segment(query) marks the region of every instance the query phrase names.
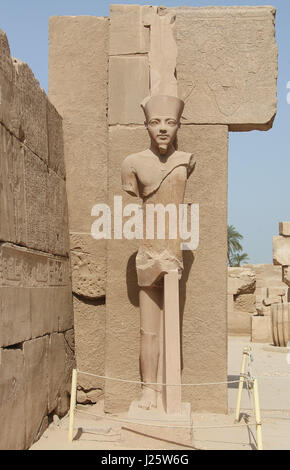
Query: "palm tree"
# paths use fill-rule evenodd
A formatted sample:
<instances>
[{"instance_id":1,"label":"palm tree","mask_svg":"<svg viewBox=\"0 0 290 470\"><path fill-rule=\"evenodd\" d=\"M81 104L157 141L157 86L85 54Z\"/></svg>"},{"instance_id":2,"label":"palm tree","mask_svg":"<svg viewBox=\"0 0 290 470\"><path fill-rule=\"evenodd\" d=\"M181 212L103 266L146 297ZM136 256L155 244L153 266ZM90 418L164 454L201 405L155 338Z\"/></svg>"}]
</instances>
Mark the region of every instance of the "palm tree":
<instances>
[{"instance_id":1,"label":"palm tree","mask_svg":"<svg viewBox=\"0 0 290 470\"><path fill-rule=\"evenodd\" d=\"M243 239L243 236L237 231L233 225L228 225L227 234L228 240L227 244L228 244L227 254L228 262L229 266L232 266L232 258L237 252L241 252L243 249L239 241Z\"/></svg>"},{"instance_id":2,"label":"palm tree","mask_svg":"<svg viewBox=\"0 0 290 470\"><path fill-rule=\"evenodd\" d=\"M234 267L240 267L242 262L246 262L249 261L249 258L247 253L236 253L232 256L231 261L231 266Z\"/></svg>"}]
</instances>

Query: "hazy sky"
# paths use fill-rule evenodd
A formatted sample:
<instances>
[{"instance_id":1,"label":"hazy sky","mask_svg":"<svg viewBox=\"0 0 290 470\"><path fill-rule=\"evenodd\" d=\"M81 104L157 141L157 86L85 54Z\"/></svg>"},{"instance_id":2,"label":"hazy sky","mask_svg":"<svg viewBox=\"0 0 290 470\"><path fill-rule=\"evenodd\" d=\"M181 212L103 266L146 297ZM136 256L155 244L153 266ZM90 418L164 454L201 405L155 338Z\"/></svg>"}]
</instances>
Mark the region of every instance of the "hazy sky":
<instances>
[{"instance_id":1,"label":"hazy sky","mask_svg":"<svg viewBox=\"0 0 290 470\"><path fill-rule=\"evenodd\" d=\"M290 129L290 106L287 102L287 84L290 79L290 2L286 0L277 0L270 3L259 0L190 1L186 0L179 1L163 0L159 2L149 1L72 0L51 0L47 1L33 0L0 0L0 28L4 30L8 37L12 55L28 63L43 88L47 91L48 75L48 20L51 15L85 15L108 16L110 3L163 5L168 6L248 5L252 6L270 4L277 8L276 25L276 33L279 50L278 109L273 129L267 132L230 133L229 160L229 203L228 222L236 227L244 236L243 247L248 254L252 263L272 263L272 236L278 234L278 222L290 220L290 166L289 151Z\"/></svg>"}]
</instances>

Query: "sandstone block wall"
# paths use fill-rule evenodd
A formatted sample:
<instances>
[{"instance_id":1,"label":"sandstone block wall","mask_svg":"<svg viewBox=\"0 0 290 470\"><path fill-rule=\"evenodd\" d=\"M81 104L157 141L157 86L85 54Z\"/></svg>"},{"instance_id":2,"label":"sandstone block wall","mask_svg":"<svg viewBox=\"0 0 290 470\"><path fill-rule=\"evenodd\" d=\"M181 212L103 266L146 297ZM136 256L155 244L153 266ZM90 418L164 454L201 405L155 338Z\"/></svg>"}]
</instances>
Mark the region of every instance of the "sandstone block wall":
<instances>
[{"instance_id":1,"label":"sandstone block wall","mask_svg":"<svg viewBox=\"0 0 290 470\"><path fill-rule=\"evenodd\" d=\"M72 300L69 260L68 225L63 148L62 119L47 98L27 64L11 57L7 38L4 32L0 31L0 216L0 409L1 420L0 449L27 449L46 428L53 414L64 415L68 408L72 364L74 360Z\"/></svg>"},{"instance_id":2,"label":"sandstone block wall","mask_svg":"<svg viewBox=\"0 0 290 470\"><path fill-rule=\"evenodd\" d=\"M108 126L107 121L108 73L108 53L109 19L88 16L72 17L50 17L49 82L49 98L63 118L64 146L67 186L70 239L70 248L72 271L72 287L74 299L75 332L77 369L100 375L104 375L106 266L106 241L95 241L91 235L91 226L94 220L91 215L92 207L98 203L105 203L107 199ZM85 403L95 402L103 393L104 385L102 381L79 375L79 385L78 401Z\"/></svg>"}]
</instances>

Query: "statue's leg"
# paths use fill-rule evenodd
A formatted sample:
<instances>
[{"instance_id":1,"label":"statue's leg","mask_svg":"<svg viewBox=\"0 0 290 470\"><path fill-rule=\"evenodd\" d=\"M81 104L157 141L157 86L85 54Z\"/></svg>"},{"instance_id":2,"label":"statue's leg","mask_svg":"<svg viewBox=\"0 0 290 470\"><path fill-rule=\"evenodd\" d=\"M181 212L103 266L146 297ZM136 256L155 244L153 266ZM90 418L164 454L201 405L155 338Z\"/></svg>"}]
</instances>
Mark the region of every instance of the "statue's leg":
<instances>
[{"instance_id":1,"label":"statue's leg","mask_svg":"<svg viewBox=\"0 0 290 470\"><path fill-rule=\"evenodd\" d=\"M141 336L140 359L142 379L143 382L156 383L157 381L157 376L159 353L159 345L160 323L162 308L162 304L163 300L162 295L162 289L158 288L141 288L139 296L140 301L141 329ZM142 390L142 397L139 403L139 407L146 409L157 406L157 386L151 385L143 385Z\"/></svg>"}]
</instances>

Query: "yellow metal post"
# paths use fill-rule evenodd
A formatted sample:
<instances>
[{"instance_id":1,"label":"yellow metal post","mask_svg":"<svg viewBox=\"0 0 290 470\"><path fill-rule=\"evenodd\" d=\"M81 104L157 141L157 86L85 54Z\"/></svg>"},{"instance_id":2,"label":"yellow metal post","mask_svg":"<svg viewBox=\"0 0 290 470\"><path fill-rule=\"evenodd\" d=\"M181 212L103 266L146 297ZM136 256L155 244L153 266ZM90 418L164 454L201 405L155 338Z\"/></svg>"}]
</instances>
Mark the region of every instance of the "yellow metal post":
<instances>
[{"instance_id":1,"label":"yellow metal post","mask_svg":"<svg viewBox=\"0 0 290 470\"><path fill-rule=\"evenodd\" d=\"M257 444L257 449L259 450L263 450L262 437L262 427L260 411L259 397L258 388L258 382L256 378L253 380L253 384L254 404L255 416L256 424Z\"/></svg>"},{"instance_id":2,"label":"yellow metal post","mask_svg":"<svg viewBox=\"0 0 290 470\"><path fill-rule=\"evenodd\" d=\"M244 376L246 365L247 360L248 356L248 348L244 348L243 352L241 368L239 385L237 401L235 418L235 422L239 422L240 418L240 413L241 401L243 386L244 380Z\"/></svg>"},{"instance_id":3,"label":"yellow metal post","mask_svg":"<svg viewBox=\"0 0 290 470\"><path fill-rule=\"evenodd\" d=\"M77 370L73 368L72 377L71 395L70 404L69 425L69 440L71 443L73 439L74 419L75 409L76 403L77 383Z\"/></svg>"}]
</instances>

